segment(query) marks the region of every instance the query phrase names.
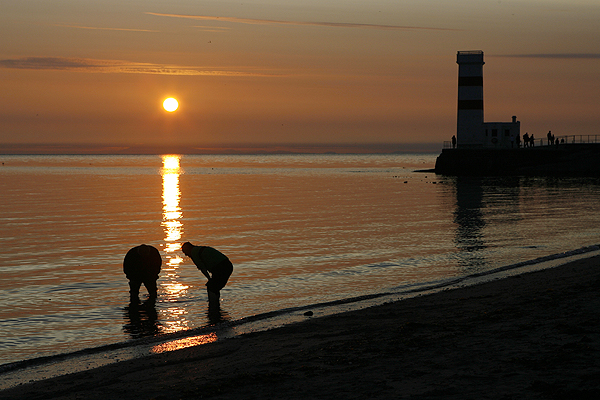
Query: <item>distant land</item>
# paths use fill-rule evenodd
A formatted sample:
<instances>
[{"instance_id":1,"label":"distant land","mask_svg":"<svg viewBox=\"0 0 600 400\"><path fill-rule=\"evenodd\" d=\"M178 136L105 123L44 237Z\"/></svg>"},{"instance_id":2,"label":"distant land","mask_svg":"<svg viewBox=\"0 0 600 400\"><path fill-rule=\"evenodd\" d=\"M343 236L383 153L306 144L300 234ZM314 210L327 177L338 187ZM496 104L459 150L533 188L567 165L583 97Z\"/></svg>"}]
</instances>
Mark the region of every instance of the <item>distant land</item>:
<instances>
[{"instance_id":1,"label":"distant land","mask_svg":"<svg viewBox=\"0 0 600 400\"><path fill-rule=\"evenodd\" d=\"M280 144L246 145L242 144L238 146L219 146L203 147L196 145L185 146L179 145L153 146L147 145L132 145L116 144L112 145L100 144L71 144L38 143L34 144L0 144L0 154L9 155L21 155L64 154L74 155L111 154L119 155L138 154L233 154L358 154L384 154L407 153L438 153L442 145L438 143L409 143L375 144Z\"/></svg>"}]
</instances>

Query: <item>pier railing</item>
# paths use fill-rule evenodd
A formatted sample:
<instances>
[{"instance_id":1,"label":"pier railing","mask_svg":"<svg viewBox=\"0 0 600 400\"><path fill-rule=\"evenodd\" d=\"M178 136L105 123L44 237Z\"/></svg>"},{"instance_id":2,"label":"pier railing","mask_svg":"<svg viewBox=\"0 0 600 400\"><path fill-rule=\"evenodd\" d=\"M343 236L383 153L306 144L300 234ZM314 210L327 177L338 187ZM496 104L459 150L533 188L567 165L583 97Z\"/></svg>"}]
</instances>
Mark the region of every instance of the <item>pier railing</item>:
<instances>
[{"instance_id":1,"label":"pier railing","mask_svg":"<svg viewBox=\"0 0 600 400\"><path fill-rule=\"evenodd\" d=\"M596 143L600 143L600 135L566 135L562 136L556 137L555 138L553 143L546 138L540 139L540 145L545 146L543 145L549 146L556 145L579 144Z\"/></svg>"},{"instance_id":2,"label":"pier railing","mask_svg":"<svg viewBox=\"0 0 600 400\"><path fill-rule=\"evenodd\" d=\"M535 146L557 146L573 144L591 144L595 143L600 144L600 135L565 135L559 136L554 138L554 143L549 142L547 138L535 139ZM452 141L443 141L443 149L448 149L453 148ZM523 144L521 141L521 148L523 148Z\"/></svg>"}]
</instances>

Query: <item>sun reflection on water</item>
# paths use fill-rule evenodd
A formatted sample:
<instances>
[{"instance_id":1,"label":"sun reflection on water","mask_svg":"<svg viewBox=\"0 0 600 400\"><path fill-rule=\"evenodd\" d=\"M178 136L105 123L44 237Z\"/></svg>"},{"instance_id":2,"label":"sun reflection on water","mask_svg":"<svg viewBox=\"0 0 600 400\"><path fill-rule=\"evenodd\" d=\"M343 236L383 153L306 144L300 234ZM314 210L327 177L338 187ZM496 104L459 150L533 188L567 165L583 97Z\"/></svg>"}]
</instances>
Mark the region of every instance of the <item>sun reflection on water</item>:
<instances>
[{"instance_id":1,"label":"sun reflection on water","mask_svg":"<svg viewBox=\"0 0 600 400\"><path fill-rule=\"evenodd\" d=\"M151 350L152 353L160 353L177 350L190 347L195 346L206 344L214 342L218 340L217 334L213 332L209 334L190 337L176 340L168 342L154 346Z\"/></svg>"},{"instance_id":2,"label":"sun reflection on water","mask_svg":"<svg viewBox=\"0 0 600 400\"><path fill-rule=\"evenodd\" d=\"M167 265L163 268L164 280L161 284L163 291L163 302L174 303L187 294L188 286L181 283L178 271L179 265L183 262L183 258L178 254L180 250L183 227L181 220L182 212L179 204L181 195L179 187L180 163L180 156L174 155L162 155L163 167L161 171L163 186L163 213L162 224L165 236L164 241L164 251ZM171 306L166 309L168 322L165 322L166 332L173 332L188 328L189 322L187 318L187 312L183 307Z\"/></svg>"}]
</instances>

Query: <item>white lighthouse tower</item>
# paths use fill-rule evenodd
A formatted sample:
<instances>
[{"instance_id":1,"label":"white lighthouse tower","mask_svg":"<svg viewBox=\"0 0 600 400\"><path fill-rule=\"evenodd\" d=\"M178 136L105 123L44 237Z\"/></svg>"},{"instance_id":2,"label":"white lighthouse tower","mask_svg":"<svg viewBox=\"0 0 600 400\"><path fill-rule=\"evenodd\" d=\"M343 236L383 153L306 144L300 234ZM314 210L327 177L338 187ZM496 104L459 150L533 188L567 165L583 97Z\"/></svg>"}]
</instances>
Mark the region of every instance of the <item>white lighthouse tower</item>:
<instances>
[{"instance_id":1,"label":"white lighthouse tower","mask_svg":"<svg viewBox=\"0 0 600 400\"><path fill-rule=\"evenodd\" d=\"M458 93L457 130L457 145L462 148L473 147L482 147L484 143L484 134L483 81L483 51L458 51L457 56L457 63L459 64Z\"/></svg>"}]
</instances>

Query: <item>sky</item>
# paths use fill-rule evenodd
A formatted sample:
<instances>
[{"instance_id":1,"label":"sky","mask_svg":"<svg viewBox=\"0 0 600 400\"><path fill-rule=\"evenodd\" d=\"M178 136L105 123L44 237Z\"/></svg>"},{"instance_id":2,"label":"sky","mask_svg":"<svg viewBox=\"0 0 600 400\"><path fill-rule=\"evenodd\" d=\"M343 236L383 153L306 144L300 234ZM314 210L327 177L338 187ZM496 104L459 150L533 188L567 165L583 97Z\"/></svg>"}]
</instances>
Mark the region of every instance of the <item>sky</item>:
<instances>
[{"instance_id":1,"label":"sky","mask_svg":"<svg viewBox=\"0 0 600 400\"><path fill-rule=\"evenodd\" d=\"M600 135L600 2L596 0L360 0L255 0L223 1L179 0L167 1L145 0L0 0L0 152L147 152L202 152L287 151L346 151L359 148L368 151L438 150L456 132L457 50L483 50L485 59L484 74L485 122L509 121L514 114L521 122L521 130L542 138L549 129L556 135ZM168 113L161 106L166 97L176 97L180 108Z\"/></svg>"}]
</instances>

